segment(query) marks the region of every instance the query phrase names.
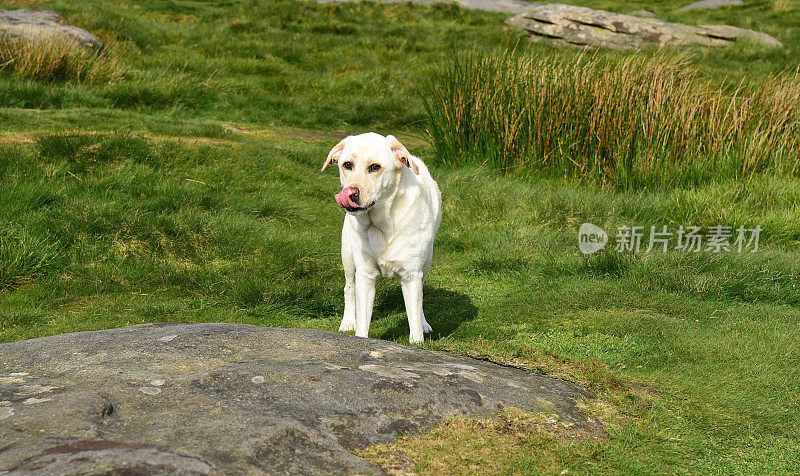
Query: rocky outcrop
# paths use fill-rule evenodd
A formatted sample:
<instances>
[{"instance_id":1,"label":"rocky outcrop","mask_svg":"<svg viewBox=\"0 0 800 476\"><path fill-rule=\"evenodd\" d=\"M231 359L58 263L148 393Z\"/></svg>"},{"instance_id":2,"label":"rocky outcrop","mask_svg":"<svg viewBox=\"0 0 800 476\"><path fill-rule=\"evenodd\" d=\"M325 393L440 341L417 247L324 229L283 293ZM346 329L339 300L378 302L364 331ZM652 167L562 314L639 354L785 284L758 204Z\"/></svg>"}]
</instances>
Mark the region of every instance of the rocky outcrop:
<instances>
[{"instance_id":1,"label":"rocky outcrop","mask_svg":"<svg viewBox=\"0 0 800 476\"><path fill-rule=\"evenodd\" d=\"M0 37L15 39L38 40L52 38L72 40L85 48L100 51L103 47L102 42L86 30L62 23L63 18L58 13L49 10L33 9L19 9L17 10L0 10Z\"/></svg>"},{"instance_id":2,"label":"rocky outcrop","mask_svg":"<svg viewBox=\"0 0 800 476\"><path fill-rule=\"evenodd\" d=\"M533 39L547 41L558 46L571 46L628 50L652 47L685 46L725 46L741 40L751 41L771 47L782 47L781 43L771 36L751 30L724 25L704 25L694 26L666 22L661 20L620 14L561 4L549 4L536 7L507 19L507 24L521 29Z\"/></svg>"},{"instance_id":3,"label":"rocky outcrop","mask_svg":"<svg viewBox=\"0 0 800 476\"><path fill-rule=\"evenodd\" d=\"M458 356L317 330L280 329L231 324L149 324L116 329L62 335L0 345L0 472L58 474L379 474L380 470L348 450L391 440L400 434L424 430L449 417L489 417L506 405L553 416L562 428L582 429L590 424L576 406L586 392L574 384L515 369Z\"/></svg>"}]
</instances>

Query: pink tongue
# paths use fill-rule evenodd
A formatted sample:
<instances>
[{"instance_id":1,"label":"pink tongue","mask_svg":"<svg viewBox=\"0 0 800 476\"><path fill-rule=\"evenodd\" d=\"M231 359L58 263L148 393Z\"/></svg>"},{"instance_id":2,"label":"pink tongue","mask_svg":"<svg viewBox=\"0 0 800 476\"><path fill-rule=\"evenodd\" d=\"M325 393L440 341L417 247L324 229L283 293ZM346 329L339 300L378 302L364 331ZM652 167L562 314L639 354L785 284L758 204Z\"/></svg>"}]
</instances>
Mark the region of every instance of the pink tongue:
<instances>
[{"instance_id":1,"label":"pink tongue","mask_svg":"<svg viewBox=\"0 0 800 476\"><path fill-rule=\"evenodd\" d=\"M342 191L334 195L336 201L339 206L343 208L347 207L352 208L358 208L359 206L350 199L351 194L353 194L353 190L349 187L345 187Z\"/></svg>"}]
</instances>

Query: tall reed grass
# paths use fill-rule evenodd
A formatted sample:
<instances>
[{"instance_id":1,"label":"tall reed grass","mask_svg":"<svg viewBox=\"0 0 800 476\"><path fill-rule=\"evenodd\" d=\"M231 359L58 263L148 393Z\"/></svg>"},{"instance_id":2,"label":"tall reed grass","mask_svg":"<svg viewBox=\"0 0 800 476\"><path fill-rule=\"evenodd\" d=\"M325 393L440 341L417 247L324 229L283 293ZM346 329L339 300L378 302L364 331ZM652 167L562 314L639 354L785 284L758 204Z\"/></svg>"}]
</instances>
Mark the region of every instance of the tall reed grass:
<instances>
[{"instance_id":1,"label":"tall reed grass","mask_svg":"<svg viewBox=\"0 0 800 476\"><path fill-rule=\"evenodd\" d=\"M43 36L33 39L0 35L0 72L6 72L17 78L41 81L67 81L79 83L91 83L112 81L120 78L123 73L122 63L109 53L109 47L102 52L88 50L80 46L72 39L55 36Z\"/></svg>"},{"instance_id":2,"label":"tall reed grass","mask_svg":"<svg viewBox=\"0 0 800 476\"><path fill-rule=\"evenodd\" d=\"M800 74L778 75L758 84L714 85L683 57L670 54L630 55L621 60L597 54L530 57L507 51L500 54L476 53L460 56L434 70L422 97L428 119L426 131L440 161L449 164L477 163L506 171L545 172L589 181L627 186L688 184L705 182L719 176L747 177L763 171L794 175L800 174Z\"/></svg>"}]
</instances>

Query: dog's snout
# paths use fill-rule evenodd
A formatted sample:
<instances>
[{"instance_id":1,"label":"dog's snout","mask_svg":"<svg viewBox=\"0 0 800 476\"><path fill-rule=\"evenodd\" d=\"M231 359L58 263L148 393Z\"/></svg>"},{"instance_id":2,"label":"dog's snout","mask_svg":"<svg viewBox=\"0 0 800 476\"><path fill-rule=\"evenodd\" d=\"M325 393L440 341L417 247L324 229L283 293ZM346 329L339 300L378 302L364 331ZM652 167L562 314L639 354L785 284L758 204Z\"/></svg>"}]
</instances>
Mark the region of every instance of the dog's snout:
<instances>
[{"instance_id":1,"label":"dog's snout","mask_svg":"<svg viewBox=\"0 0 800 476\"><path fill-rule=\"evenodd\" d=\"M355 203L359 203L360 192L359 188L355 187L350 187L351 190L350 199L352 201Z\"/></svg>"}]
</instances>

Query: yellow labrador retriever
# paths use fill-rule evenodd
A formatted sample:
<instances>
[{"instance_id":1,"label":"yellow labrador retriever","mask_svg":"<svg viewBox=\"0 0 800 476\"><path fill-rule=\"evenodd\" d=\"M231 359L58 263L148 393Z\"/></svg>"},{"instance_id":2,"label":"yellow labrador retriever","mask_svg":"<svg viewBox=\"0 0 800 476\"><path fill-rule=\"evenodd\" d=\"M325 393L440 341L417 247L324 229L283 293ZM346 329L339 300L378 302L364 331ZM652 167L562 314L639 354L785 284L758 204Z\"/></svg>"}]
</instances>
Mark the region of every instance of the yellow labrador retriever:
<instances>
[{"instance_id":1,"label":"yellow labrador retriever","mask_svg":"<svg viewBox=\"0 0 800 476\"><path fill-rule=\"evenodd\" d=\"M345 275L344 298L345 302L344 313L339 331L355 331L356 336L367 338L373 309L376 279L379 275L400 279L409 323L411 343L422 343L424 333L432 330L425 318L422 305L423 283L431 265L434 238L441 221L441 197L439 189L423 162L412 155L395 137L368 133L345 138L331 150L322 168L323 172L329 164L338 164L342 190L335 195L336 203L346 211L342 235L342 259Z\"/></svg>"}]
</instances>

